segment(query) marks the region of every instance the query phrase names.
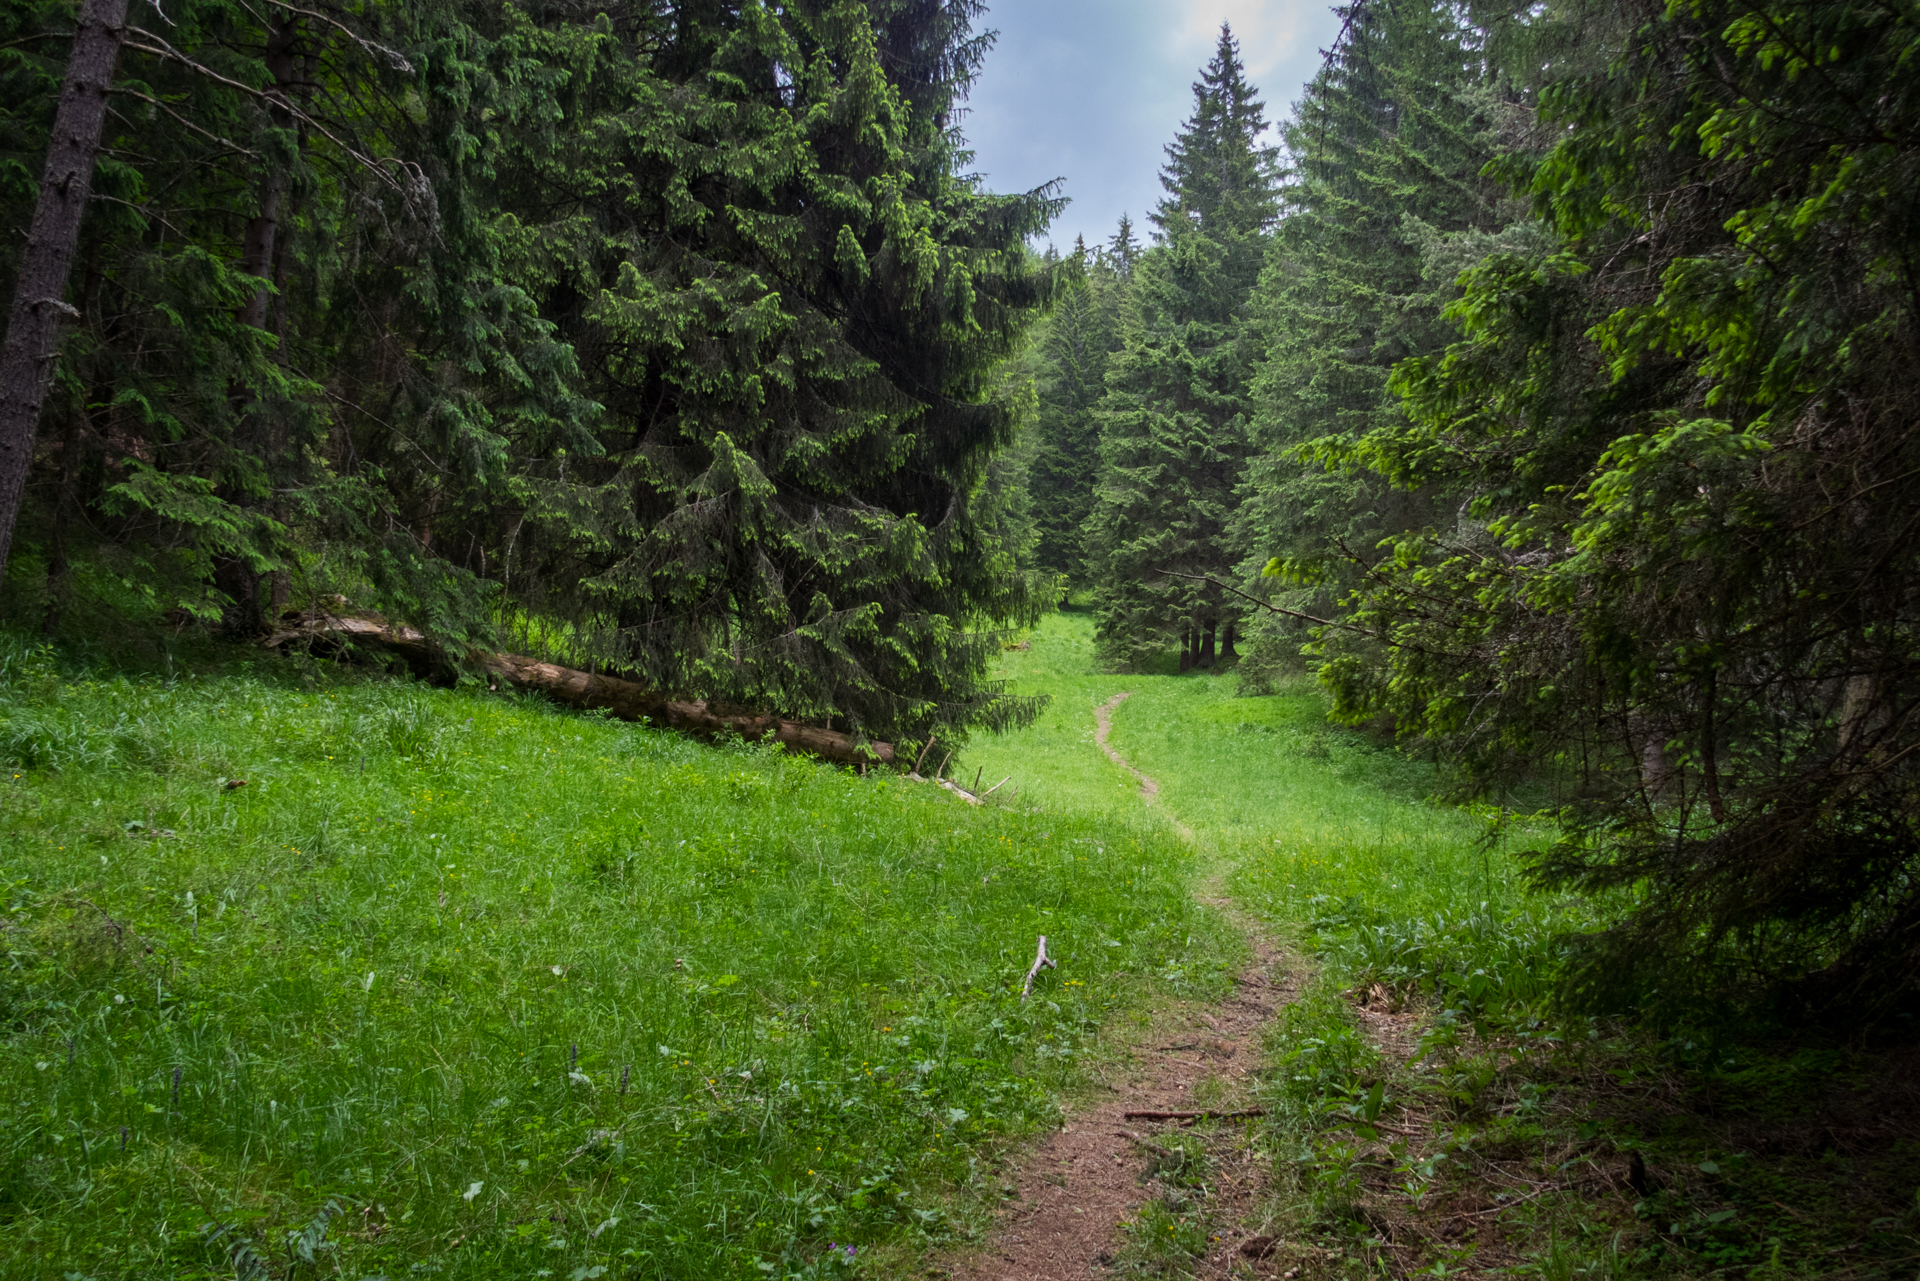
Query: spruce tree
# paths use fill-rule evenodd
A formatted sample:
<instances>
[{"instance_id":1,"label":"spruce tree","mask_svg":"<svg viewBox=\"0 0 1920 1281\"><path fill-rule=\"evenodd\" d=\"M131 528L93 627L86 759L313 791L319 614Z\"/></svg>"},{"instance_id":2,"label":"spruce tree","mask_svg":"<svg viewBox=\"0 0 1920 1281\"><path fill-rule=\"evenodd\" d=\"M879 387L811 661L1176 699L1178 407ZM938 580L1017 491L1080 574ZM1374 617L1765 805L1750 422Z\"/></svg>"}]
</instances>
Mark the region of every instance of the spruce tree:
<instances>
[{"instance_id":1,"label":"spruce tree","mask_svg":"<svg viewBox=\"0 0 1920 1281\"><path fill-rule=\"evenodd\" d=\"M1047 191L994 197L960 174L968 153L952 122L990 39L974 30L978 0L841 0L793 5L649 4L621 14L452 0L322 13L282 0L255 7L186 0L132 17L113 112L66 304L81 314L62 339L17 542L14 602L55 595L74 557L107 559L149 613L173 605L247 635L293 593L341 593L449 638L521 642L561 659L620 668L663 689L896 736L1006 722L1024 711L985 680L997 626L1035 608L1016 458L993 470L1015 435L1016 398L995 372L1053 287L1024 245L1057 206ZM1 168L39 172L71 19L59 5L0 12ZM23 225L36 188L0 184L0 209ZM12 292L19 254L0 259L0 291Z\"/></svg>"},{"instance_id":2,"label":"spruce tree","mask_svg":"<svg viewBox=\"0 0 1920 1281\"><path fill-rule=\"evenodd\" d=\"M1062 286L1051 314L1037 336L1038 373L1034 455L1029 482L1039 539L1035 555L1040 566L1082 584L1085 578L1081 554L1083 527L1092 509L1095 477L1099 463L1097 407L1104 392L1105 371L1119 340L1118 309L1126 284L1114 257L1103 249L1090 253L1081 239L1065 265ZM1130 240L1130 229L1124 219L1119 239ZM1129 266L1134 247L1128 243L1125 259Z\"/></svg>"},{"instance_id":3,"label":"spruce tree","mask_svg":"<svg viewBox=\"0 0 1920 1281\"><path fill-rule=\"evenodd\" d=\"M1579 1005L1689 1025L1737 1020L1744 1035L1775 1017L1910 1038L1920 1009L1920 735L1920 452L1913 342L1920 329L1920 225L1910 215L1920 110L1911 73L1920 20L1904 9L1849 3L1635 1L1559 9L1587 40L1617 23L1604 55L1569 59L1540 98L1544 153L1505 156L1499 170L1533 200L1538 240L1483 260L1465 277L1459 340L1394 371L1407 411L1330 454L1402 488L1444 492L1443 520L1401 534L1325 645L1324 675L1344 719L1391 714L1404 734L1460 770L1465 788L1503 803L1517 786L1552 789L1559 803L1552 841L1526 855L1538 883L1601 894L1607 926L1570 940L1561 971Z\"/></svg>"},{"instance_id":4,"label":"spruce tree","mask_svg":"<svg viewBox=\"0 0 1920 1281\"><path fill-rule=\"evenodd\" d=\"M1443 349L1455 331L1441 316L1459 272L1485 254L1535 236L1520 208L1480 173L1494 154L1496 129L1508 108L1498 92L1497 71L1483 61L1489 33L1463 24L1463 9L1433 0L1388 0L1359 7L1282 132L1288 164L1281 196L1286 210L1250 311L1261 332L1262 359L1254 384L1252 458L1233 536L1249 591L1276 591L1286 607L1324 617L1364 574L1382 537L1428 520L1428 495L1398 491L1370 476L1325 468L1312 456L1313 441L1353 441L1401 413L1387 379L1397 361ZM1305 623L1268 614L1243 674L1257 681L1297 658Z\"/></svg>"},{"instance_id":5,"label":"spruce tree","mask_svg":"<svg viewBox=\"0 0 1920 1281\"><path fill-rule=\"evenodd\" d=\"M1088 530L1089 559L1098 579L1098 643L1107 662L1138 667L1178 643L1181 668L1234 656L1234 631L1241 613L1217 586L1178 574L1217 578L1234 563L1227 541L1244 463L1252 351L1242 323L1275 210L1272 149L1262 143L1265 110L1248 83L1232 32L1223 25L1216 54L1194 85L1195 110L1168 151L1161 179L1167 194L1152 215L1159 242L1136 262L1123 316L1123 347L1111 363L1100 413L1102 470Z\"/></svg>"},{"instance_id":6,"label":"spruce tree","mask_svg":"<svg viewBox=\"0 0 1920 1281\"><path fill-rule=\"evenodd\" d=\"M574 90L507 120L497 131L507 207L528 221L517 273L581 359L586 389L606 410L596 438L535 462L509 567L531 608L571 621L576 645L654 685L897 738L1008 723L1028 710L985 681L995 623L1027 616L1040 602L1019 568L1019 535L988 484L991 460L1013 442L1016 407L994 396L997 363L1013 351L1051 286L1024 246L1057 206L1047 195L989 196L956 172L965 155L950 125L984 46L967 33L971 0L839 0L778 9L685 6L632 33L508 13L516 38L577 69Z\"/></svg>"}]
</instances>

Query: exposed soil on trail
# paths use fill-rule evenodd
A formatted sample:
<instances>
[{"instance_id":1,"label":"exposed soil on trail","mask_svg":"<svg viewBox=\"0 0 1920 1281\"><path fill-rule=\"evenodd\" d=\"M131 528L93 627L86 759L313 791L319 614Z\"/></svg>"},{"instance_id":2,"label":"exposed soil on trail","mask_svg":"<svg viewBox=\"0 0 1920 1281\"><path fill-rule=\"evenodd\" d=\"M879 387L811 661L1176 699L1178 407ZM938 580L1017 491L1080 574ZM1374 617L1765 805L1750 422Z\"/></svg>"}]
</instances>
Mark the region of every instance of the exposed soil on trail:
<instances>
[{"instance_id":1,"label":"exposed soil on trail","mask_svg":"<svg viewBox=\"0 0 1920 1281\"><path fill-rule=\"evenodd\" d=\"M1160 789L1157 781L1137 769L1110 745L1113 712L1131 696L1131 692L1123 692L1115 695L1104 704L1095 709L1096 728L1095 741L1103 753L1116 765L1136 778L1140 785L1141 795L1147 803L1152 804L1157 800Z\"/></svg>"},{"instance_id":2,"label":"exposed soil on trail","mask_svg":"<svg viewBox=\"0 0 1920 1281\"><path fill-rule=\"evenodd\" d=\"M1079 1281L1104 1276L1124 1242L1120 1221L1162 1191L1151 1172L1152 1158L1144 1146L1155 1132L1177 1130L1180 1123L1126 1118L1128 1112L1236 1111L1252 1105L1252 1073L1260 1060L1262 1027L1293 994L1276 953L1258 944L1256 958L1236 980L1233 992L1219 1004L1184 1002L1154 1025L1152 1043L1135 1047L1098 1087L1099 1095L1068 1114L1061 1128L1024 1157L995 1238L980 1253L952 1268L956 1281ZM1259 1189L1259 1172L1250 1161L1222 1163L1210 1185L1209 1208L1217 1222L1233 1222L1251 1207ZM1240 1242L1227 1239L1196 1264L1202 1276L1228 1276ZM1236 1275L1248 1275L1247 1261L1241 1260Z\"/></svg>"},{"instance_id":3,"label":"exposed soil on trail","mask_svg":"<svg viewBox=\"0 0 1920 1281\"><path fill-rule=\"evenodd\" d=\"M1157 781L1135 767L1110 744L1113 712L1132 695L1130 691L1117 694L1095 710L1095 742L1100 749L1113 763L1133 776L1139 783L1141 796L1146 804L1156 804L1161 789ZM1169 817L1175 827L1187 841L1195 839L1192 830L1178 820Z\"/></svg>"},{"instance_id":4,"label":"exposed soil on trail","mask_svg":"<svg viewBox=\"0 0 1920 1281\"><path fill-rule=\"evenodd\" d=\"M1067 1113L1061 1128L1025 1155L1007 1185L1008 1199L998 1230L986 1247L951 1265L954 1281L1079 1281L1106 1276L1126 1242L1121 1222L1163 1192L1150 1145L1154 1134L1179 1130L1180 1122L1127 1117L1127 1112L1235 1112L1255 1105L1254 1072L1261 1060L1262 1029L1295 991L1283 954L1267 942L1254 924L1211 884L1201 887L1201 901L1224 912L1248 933L1255 956L1220 1003L1181 1002L1156 1019L1144 1040L1108 1069L1092 1097ZM1217 1128L1205 1207L1224 1237L1187 1265L1202 1277L1279 1275L1279 1265L1241 1254L1242 1241L1225 1230L1254 1208L1264 1173L1244 1142L1234 1141L1238 1121L1202 1122ZM1157 799L1158 784L1126 761L1108 742L1112 713L1127 696L1124 692L1096 710L1096 742L1109 758L1138 778L1146 802Z\"/></svg>"}]
</instances>

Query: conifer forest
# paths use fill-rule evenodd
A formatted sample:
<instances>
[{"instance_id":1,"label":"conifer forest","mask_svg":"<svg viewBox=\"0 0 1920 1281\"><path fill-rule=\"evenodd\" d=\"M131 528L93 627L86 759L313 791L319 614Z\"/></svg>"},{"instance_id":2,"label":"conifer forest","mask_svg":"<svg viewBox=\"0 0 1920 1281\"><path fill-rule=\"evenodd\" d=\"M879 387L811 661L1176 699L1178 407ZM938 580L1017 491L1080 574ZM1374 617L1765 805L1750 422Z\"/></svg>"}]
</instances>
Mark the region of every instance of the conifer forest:
<instances>
[{"instance_id":1,"label":"conifer forest","mask_svg":"<svg viewBox=\"0 0 1920 1281\"><path fill-rule=\"evenodd\" d=\"M969 98L1004 46L983 0L4 0L0 8L0 1128L0 1279L1007 1278L1914 1278L1920 1246L1920 11L1895 0L1345 0L1308 82L1257 84L1244 36L1224 22L1162 153L1158 198L1095 238L1059 239L1074 180L997 191L969 141Z\"/></svg>"}]
</instances>

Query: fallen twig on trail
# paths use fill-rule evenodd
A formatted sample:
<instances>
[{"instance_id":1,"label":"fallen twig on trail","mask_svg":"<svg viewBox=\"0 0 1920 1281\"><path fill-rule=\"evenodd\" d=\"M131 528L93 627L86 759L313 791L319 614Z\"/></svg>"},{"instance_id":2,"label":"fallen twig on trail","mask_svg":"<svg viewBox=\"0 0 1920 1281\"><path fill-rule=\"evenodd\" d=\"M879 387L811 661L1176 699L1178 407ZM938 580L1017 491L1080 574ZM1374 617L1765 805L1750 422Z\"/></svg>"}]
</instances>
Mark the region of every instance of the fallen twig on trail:
<instances>
[{"instance_id":1,"label":"fallen twig on trail","mask_svg":"<svg viewBox=\"0 0 1920 1281\"><path fill-rule=\"evenodd\" d=\"M1028 999L1034 980L1042 968L1057 968L1057 963L1047 955L1046 944L1046 936L1042 935L1038 937L1038 946L1035 961L1026 976L1022 991L1022 1001Z\"/></svg>"},{"instance_id":2,"label":"fallen twig on trail","mask_svg":"<svg viewBox=\"0 0 1920 1281\"><path fill-rule=\"evenodd\" d=\"M1486 1215L1495 1214L1533 1200L1550 1192L1574 1190L1568 1185L1550 1185L1528 1195L1488 1209L1440 1216L1446 1219L1455 1219L1481 1217Z\"/></svg>"},{"instance_id":3,"label":"fallen twig on trail","mask_svg":"<svg viewBox=\"0 0 1920 1281\"><path fill-rule=\"evenodd\" d=\"M985 792L980 794L981 799L984 800L986 796L989 796L1011 779L1010 774Z\"/></svg>"},{"instance_id":4,"label":"fallen twig on trail","mask_svg":"<svg viewBox=\"0 0 1920 1281\"><path fill-rule=\"evenodd\" d=\"M1421 1137L1424 1132L1397 1127L1383 1122L1375 1121L1366 1121L1357 1119L1350 1122L1346 1122L1332 1128L1343 1129L1365 1127L1407 1137Z\"/></svg>"},{"instance_id":5,"label":"fallen twig on trail","mask_svg":"<svg viewBox=\"0 0 1920 1281\"><path fill-rule=\"evenodd\" d=\"M419 675L449 677L458 662L485 672L492 688L501 683L546 694L558 702L585 710L604 710L621 720L655 722L688 733L711 736L735 733L752 741L770 736L789 750L848 764L895 763L893 746L884 742L861 742L854 736L721 703L674 699L635 681L563 667L524 656L487 651L475 647L442 645L412 626L390 624L378 616L314 611L289 617L263 644L271 649L297 642L366 644L395 654Z\"/></svg>"},{"instance_id":6,"label":"fallen twig on trail","mask_svg":"<svg viewBox=\"0 0 1920 1281\"><path fill-rule=\"evenodd\" d=\"M1258 1118L1266 1115L1265 1108L1254 1108L1237 1111L1225 1112L1208 1110L1180 1112L1170 1111L1129 1111L1124 1113L1124 1118L1132 1120L1173 1121L1188 1123L1200 1120L1234 1120Z\"/></svg>"}]
</instances>

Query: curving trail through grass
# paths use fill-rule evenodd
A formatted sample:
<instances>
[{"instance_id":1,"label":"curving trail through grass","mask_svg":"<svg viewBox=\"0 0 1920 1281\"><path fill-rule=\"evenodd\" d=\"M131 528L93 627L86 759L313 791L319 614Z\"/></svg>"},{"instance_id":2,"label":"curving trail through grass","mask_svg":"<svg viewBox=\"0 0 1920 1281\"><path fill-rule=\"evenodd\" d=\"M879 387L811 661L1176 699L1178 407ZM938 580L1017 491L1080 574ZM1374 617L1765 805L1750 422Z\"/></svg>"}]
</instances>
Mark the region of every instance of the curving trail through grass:
<instances>
[{"instance_id":1,"label":"curving trail through grass","mask_svg":"<svg viewBox=\"0 0 1920 1281\"><path fill-rule=\"evenodd\" d=\"M1329 726L1320 692L1304 681L1263 697L1240 697L1235 676L1099 673L1087 614L1050 616L1000 671L1016 693L1052 693L1055 701L1030 729L970 746L964 766L1014 778L1021 807L1108 823L1143 822L1180 835L1187 892L1255 953L1228 997L1166 1005L1104 1079L1123 1096L1143 1085L1184 1096L1186 1109L1257 1102L1265 1118L1197 1132L1121 1119L1102 1139L1056 1135L1032 1154L1015 1215L1004 1221L999 1272L991 1249L968 1276L987 1281L1107 1274L1130 1278L1458 1276L1689 1280L1728 1276L1898 1281L1919 1258L1920 1099L1911 1051L1744 1043L1723 1029L1684 1029L1665 1042L1634 1023L1574 1018L1552 1003L1557 936L1605 923L1608 902L1527 892L1517 851L1554 838L1547 825L1433 803L1437 772L1369 733ZM1122 1173L1100 1204L1125 1208L1103 1234L1044 1213L1050 1189L1070 1190L1088 1156ZM1259 1084L1238 1077L1254 1042L1265 1043ZM1111 1122L1112 1099L1093 1095L1087 1115ZM1049 1257L1028 1235L1052 1228L1059 1250Z\"/></svg>"},{"instance_id":2,"label":"curving trail through grass","mask_svg":"<svg viewBox=\"0 0 1920 1281\"><path fill-rule=\"evenodd\" d=\"M976 807L894 776L862 776L745 745L721 748L473 689L443 692L319 664L216 651L191 675L117 673L0 636L0 918L0 1278L388 1276L712 1279L843 1276L849 1243L867 1275L896 1275L973 1212L995 1153L1010 1140L1053 1124L1105 1028L1143 1003L1218 993L1240 952L1237 937L1188 895L1190 852L1152 816ZM1022 1003L1019 982L1040 933L1061 962Z\"/></svg>"},{"instance_id":3,"label":"curving trail through grass","mask_svg":"<svg viewBox=\"0 0 1920 1281\"><path fill-rule=\"evenodd\" d=\"M1328 726L1319 691L1303 683L1276 695L1245 699L1232 675L1109 675L1096 672L1089 616L1062 612L1043 621L1025 648L1008 651L1002 674L1019 694L1050 693L1054 701L1034 727L970 746L965 766L1017 780L1022 804L1049 812L1085 812L1111 821L1148 815L1177 833L1190 853L1188 883L1196 901L1244 937L1251 958L1231 993L1214 1002L1188 1002L1167 1010L1060 1132L1027 1156L1019 1196L990 1246L954 1274L966 1281L1050 1281L1115 1267L1124 1276L1229 1277L1276 1254L1270 1239L1253 1231L1273 1207L1273 1186L1258 1125L1201 1126L1201 1132L1125 1119L1128 1108L1170 1112L1223 1111L1271 1102L1256 1082L1255 1064L1283 1046L1343 1035L1358 1044L1360 1026L1290 946L1329 905L1368 899L1399 915L1455 908L1464 899L1512 903L1520 892L1510 864L1473 818L1425 799L1434 774L1363 733ZM1205 1191L1182 1192L1181 1168ZM1061 1196L1076 1198L1076 1214L1061 1211ZM1405 1030L1383 1019L1378 1030L1396 1036ZM1310 1009L1292 1004L1313 988ZM1294 1032L1275 1034L1281 1014Z\"/></svg>"}]
</instances>

